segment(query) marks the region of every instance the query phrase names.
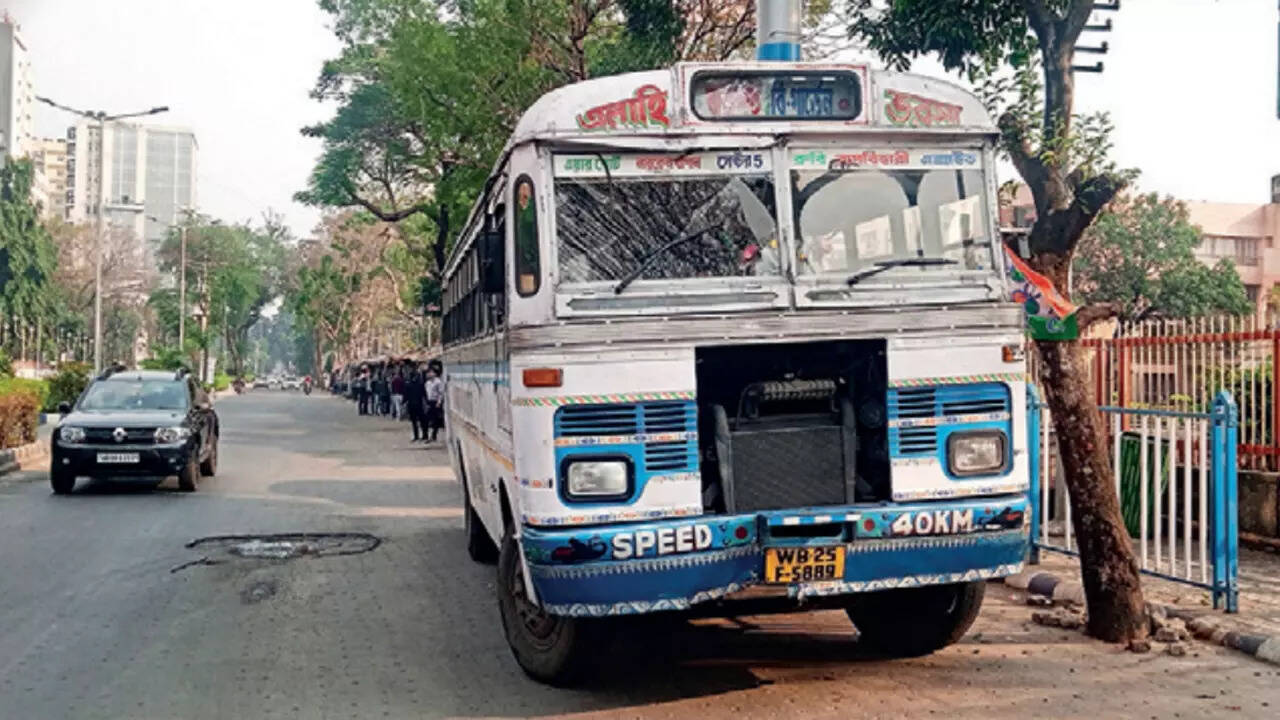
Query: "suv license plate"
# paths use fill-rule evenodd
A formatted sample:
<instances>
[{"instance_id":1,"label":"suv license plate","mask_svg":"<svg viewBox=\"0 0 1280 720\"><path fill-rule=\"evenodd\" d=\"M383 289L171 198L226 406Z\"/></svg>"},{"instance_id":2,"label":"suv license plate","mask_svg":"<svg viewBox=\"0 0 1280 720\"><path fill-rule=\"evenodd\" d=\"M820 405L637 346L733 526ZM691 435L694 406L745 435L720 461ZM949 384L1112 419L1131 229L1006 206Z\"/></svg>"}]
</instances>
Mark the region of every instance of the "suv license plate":
<instances>
[{"instance_id":1,"label":"suv license plate","mask_svg":"<svg viewBox=\"0 0 1280 720\"><path fill-rule=\"evenodd\" d=\"M765 582L773 584L787 584L836 580L842 579L844 574L845 550L843 546L821 546L819 547L801 547L771 548L767 549L765 560Z\"/></svg>"},{"instance_id":2,"label":"suv license plate","mask_svg":"<svg viewBox=\"0 0 1280 720\"><path fill-rule=\"evenodd\" d=\"M125 464L138 463L141 456L137 453L97 453L97 462L101 464Z\"/></svg>"}]
</instances>

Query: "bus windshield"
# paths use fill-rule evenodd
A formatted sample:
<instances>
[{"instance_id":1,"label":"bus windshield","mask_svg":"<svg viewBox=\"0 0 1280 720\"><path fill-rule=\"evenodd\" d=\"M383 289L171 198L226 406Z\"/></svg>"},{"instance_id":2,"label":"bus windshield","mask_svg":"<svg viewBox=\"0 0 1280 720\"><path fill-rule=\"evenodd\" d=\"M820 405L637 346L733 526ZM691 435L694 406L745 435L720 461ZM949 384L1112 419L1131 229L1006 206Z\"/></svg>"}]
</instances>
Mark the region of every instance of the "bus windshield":
<instances>
[{"instance_id":1,"label":"bus windshield","mask_svg":"<svg viewBox=\"0 0 1280 720\"><path fill-rule=\"evenodd\" d=\"M992 237L987 221L984 177L980 169L910 167L903 169L852 164L845 166L833 161L829 166L812 169L794 166L791 173L793 200L798 225L796 266L800 275L848 274L883 262L917 257L948 258L956 263L911 268L912 272L947 272L957 270L993 270ZM943 153L925 157L962 156L962 160L976 159L976 153Z\"/></svg>"},{"instance_id":2,"label":"bus windshield","mask_svg":"<svg viewBox=\"0 0 1280 720\"><path fill-rule=\"evenodd\" d=\"M781 273L772 175L762 166L755 172L712 174L663 174L649 177L626 173L627 164L614 158L620 173L556 178L555 187L560 278L562 282L618 281L645 265L639 280L774 275ZM654 164L637 159L640 170ZM672 242L692 233L698 234L684 242ZM694 154L693 159L704 167L708 164Z\"/></svg>"}]
</instances>

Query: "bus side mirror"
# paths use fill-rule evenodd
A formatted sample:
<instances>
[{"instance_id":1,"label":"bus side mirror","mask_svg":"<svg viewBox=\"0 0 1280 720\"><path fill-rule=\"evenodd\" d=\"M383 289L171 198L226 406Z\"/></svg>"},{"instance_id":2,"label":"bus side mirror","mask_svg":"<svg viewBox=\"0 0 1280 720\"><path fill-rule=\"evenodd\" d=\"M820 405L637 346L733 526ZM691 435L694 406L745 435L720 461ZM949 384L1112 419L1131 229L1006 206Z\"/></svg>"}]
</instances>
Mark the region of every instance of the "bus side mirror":
<instances>
[{"instance_id":1,"label":"bus side mirror","mask_svg":"<svg viewBox=\"0 0 1280 720\"><path fill-rule=\"evenodd\" d=\"M484 231L481 236L482 249L482 275L481 280L483 292L489 294L499 294L505 292L505 242L504 233L499 229L490 229Z\"/></svg>"}]
</instances>

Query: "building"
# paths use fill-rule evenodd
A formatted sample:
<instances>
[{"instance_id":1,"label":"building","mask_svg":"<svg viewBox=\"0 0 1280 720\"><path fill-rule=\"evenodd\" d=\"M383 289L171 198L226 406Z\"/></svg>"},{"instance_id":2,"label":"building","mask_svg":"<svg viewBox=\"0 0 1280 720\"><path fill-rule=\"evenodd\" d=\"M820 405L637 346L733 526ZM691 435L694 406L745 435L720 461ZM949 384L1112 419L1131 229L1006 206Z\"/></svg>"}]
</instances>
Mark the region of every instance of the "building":
<instances>
[{"instance_id":1,"label":"building","mask_svg":"<svg viewBox=\"0 0 1280 720\"><path fill-rule=\"evenodd\" d=\"M1255 305L1260 318L1267 318L1270 294L1273 287L1280 283L1280 174L1271 179L1271 203L1224 203L1197 201L1186 201L1191 223L1201 228L1202 240L1195 256L1207 265L1213 265L1222 259L1229 259L1235 264L1249 298ZM1029 228L1035 221L1034 201L1026 185L1019 184L1010 192L1001 193L1000 224L1005 228Z\"/></svg>"},{"instance_id":2,"label":"building","mask_svg":"<svg viewBox=\"0 0 1280 720\"><path fill-rule=\"evenodd\" d=\"M66 203L68 183L68 156L66 139L36 139L29 154L35 171L34 176L33 198L41 205L43 213L46 217L66 219Z\"/></svg>"},{"instance_id":3,"label":"building","mask_svg":"<svg viewBox=\"0 0 1280 720\"><path fill-rule=\"evenodd\" d=\"M1280 217L1280 193L1275 193L1268 204L1220 203L1192 201L1187 203L1191 221L1201 228L1203 239L1196 256L1207 264L1215 264L1225 257L1234 263L1244 285L1250 301L1254 303L1260 317L1266 318L1271 288L1280 282Z\"/></svg>"},{"instance_id":4,"label":"building","mask_svg":"<svg viewBox=\"0 0 1280 720\"><path fill-rule=\"evenodd\" d=\"M106 128L106 141L101 154L106 180L105 217L112 226L128 230L134 237L147 241L139 248L148 253L182 217L183 212L197 205L196 180L198 145L192 131L185 128L147 126L127 123L109 123ZM67 145L69 155L66 216L71 222L91 222L95 217L98 199L99 128L96 123L82 121L68 130Z\"/></svg>"},{"instance_id":5,"label":"building","mask_svg":"<svg viewBox=\"0 0 1280 720\"><path fill-rule=\"evenodd\" d=\"M5 12L0 18L0 160L23 157L30 152L30 146L34 139L34 90L29 53L20 36L19 26Z\"/></svg>"}]
</instances>

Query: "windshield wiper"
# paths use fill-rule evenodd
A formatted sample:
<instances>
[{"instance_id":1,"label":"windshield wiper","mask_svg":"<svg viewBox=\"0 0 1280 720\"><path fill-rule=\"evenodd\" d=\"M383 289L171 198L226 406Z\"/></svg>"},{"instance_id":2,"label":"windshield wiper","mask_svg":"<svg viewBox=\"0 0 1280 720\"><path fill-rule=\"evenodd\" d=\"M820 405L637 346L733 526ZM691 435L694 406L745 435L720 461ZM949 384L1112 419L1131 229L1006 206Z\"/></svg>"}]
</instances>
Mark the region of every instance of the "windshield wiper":
<instances>
[{"instance_id":1,"label":"windshield wiper","mask_svg":"<svg viewBox=\"0 0 1280 720\"><path fill-rule=\"evenodd\" d=\"M874 263L873 267L863 269L849 276L846 281L848 286L853 286L865 279L897 267L934 266L956 264L957 260L941 257L910 257L881 261Z\"/></svg>"},{"instance_id":2,"label":"windshield wiper","mask_svg":"<svg viewBox=\"0 0 1280 720\"><path fill-rule=\"evenodd\" d=\"M613 289L615 295L620 294L644 272L654 260L669 250L679 245L699 237L717 228L720 224L710 224L700 229L680 236L655 249L646 255L638 266L620 279Z\"/></svg>"}]
</instances>

